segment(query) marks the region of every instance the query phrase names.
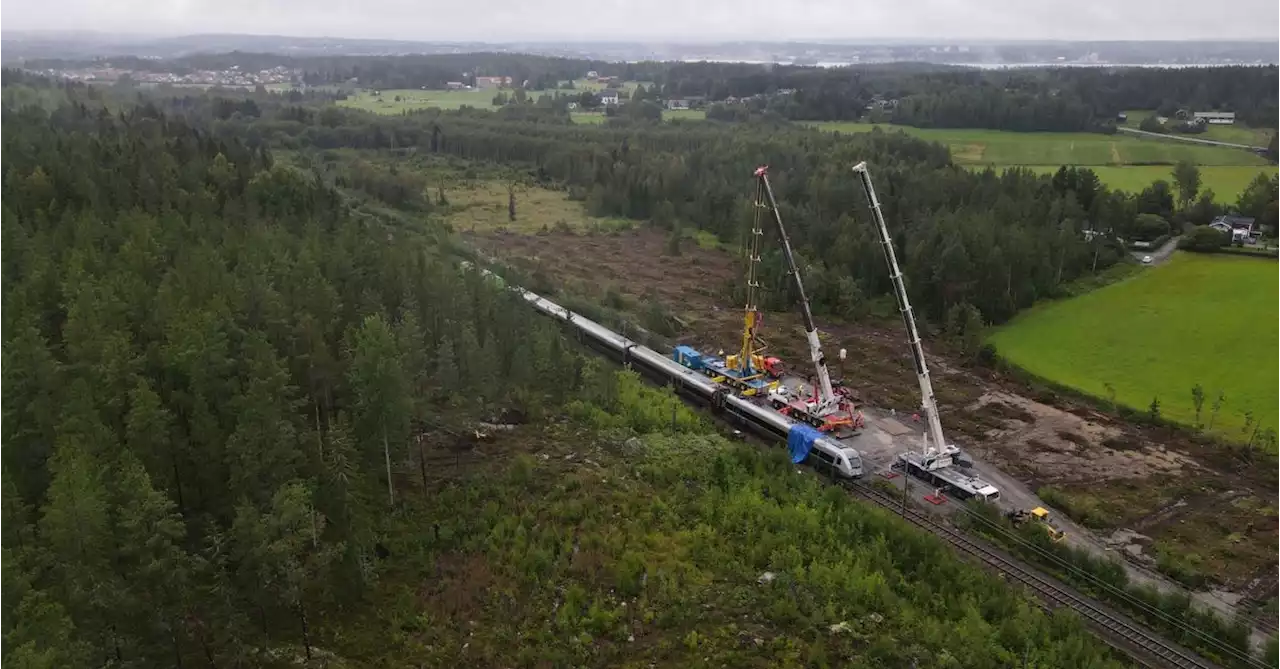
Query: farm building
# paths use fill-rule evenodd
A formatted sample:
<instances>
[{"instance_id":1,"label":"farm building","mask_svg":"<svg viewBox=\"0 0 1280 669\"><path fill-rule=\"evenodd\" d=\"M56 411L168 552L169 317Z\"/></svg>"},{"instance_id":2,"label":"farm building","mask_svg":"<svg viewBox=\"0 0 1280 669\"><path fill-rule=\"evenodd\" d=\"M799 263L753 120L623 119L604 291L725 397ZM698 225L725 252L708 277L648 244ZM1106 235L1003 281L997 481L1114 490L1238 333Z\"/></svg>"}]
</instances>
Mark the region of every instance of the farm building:
<instances>
[{"instance_id":1,"label":"farm building","mask_svg":"<svg viewBox=\"0 0 1280 669\"><path fill-rule=\"evenodd\" d=\"M680 98L676 98L667 100L666 105L667 109L673 110L690 109L690 102L688 99Z\"/></svg>"},{"instance_id":2,"label":"farm building","mask_svg":"<svg viewBox=\"0 0 1280 669\"><path fill-rule=\"evenodd\" d=\"M446 88L449 90L460 90L466 88L464 83L455 81L451 81L446 83Z\"/></svg>"},{"instance_id":3,"label":"farm building","mask_svg":"<svg viewBox=\"0 0 1280 669\"><path fill-rule=\"evenodd\" d=\"M486 76L482 77L478 76L475 79L477 88L483 89L507 87L511 85L513 79L509 76Z\"/></svg>"},{"instance_id":4,"label":"farm building","mask_svg":"<svg viewBox=\"0 0 1280 669\"><path fill-rule=\"evenodd\" d=\"M1198 121L1202 121L1211 124L1234 124L1235 118L1234 112L1194 112L1194 118Z\"/></svg>"}]
</instances>

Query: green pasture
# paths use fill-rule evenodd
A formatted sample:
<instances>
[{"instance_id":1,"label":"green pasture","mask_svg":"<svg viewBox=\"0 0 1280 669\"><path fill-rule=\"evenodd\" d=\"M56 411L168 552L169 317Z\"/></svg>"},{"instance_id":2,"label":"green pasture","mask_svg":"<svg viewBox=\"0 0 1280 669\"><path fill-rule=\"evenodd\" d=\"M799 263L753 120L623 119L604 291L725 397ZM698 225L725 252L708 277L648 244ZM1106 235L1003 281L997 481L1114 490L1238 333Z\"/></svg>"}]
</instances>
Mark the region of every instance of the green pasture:
<instances>
[{"instance_id":1,"label":"green pasture","mask_svg":"<svg viewBox=\"0 0 1280 669\"><path fill-rule=\"evenodd\" d=\"M1251 166L1203 166L1199 168L1201 176L1201 192L1211 189L1215 195L1215 201L1233 203L1257 174L1274 174L1276 168ZM1104 184L1113 189L1131 192L1139 192L1158 179L1173 183L1172 165L1134 165L1130 166L1089 166ZM1059 165L1033 165L1028 167L1036 172L1052 174L1058 169Z\"/></svg>"},{"instance_id":2,"label":"green pasture","mask_svg":"<svg viewBox=\"0 0 1280 669\"><path fill-rule=\"evenodd\" d=\"M663 110L662 115L663 120L705 120L706 116L704 110ZM571 118L575 123L590 124L601 124L607 119L606 115L602 112L595 112L575 111L571 113Z\"/></svg>"},{"instance_id":3,"label":"green pasture","mask_svg":"<svg viewBox=\"0 0 1280 669\"><path fill-rule=\"evenodd\" d=\"M1186 144L1173 141L1141 138L1124 135L1106 135L1094 133L1031 133L978 129L932 129L850 122L817 122L812 125L828 130L848 133L869 132L878 127L885 131L899 131L948 145L957 163L1000 166L1025 165L1079 165L1083 166L1170 165L1185 160L1201 166L1262 166L1267 164L1263 158L1244 150L1221 147Z\"/></svg>"},{"instance_id":4,"label":"green pasture","mask_svg":"<svg viewBox=\"0 0 1280 669\"><path fill-rule=\"evenodd\" d=\"M379 90L378 95L369 90L363 90L349 95L347 99L338 101L337 105L383 114L398 114L408 111L427 108L456 109L467 106L485 109L493 109L492 100L500 89L447 90L393 89Z\"/></svg>"},{"instance_id":5,"label":"green pasture","mask_svg":"<svg viewBox=\"0 0 1280 669\"><path fill-rule=\"evenodd\" d=\"M692 109L676 109L674 110L664 110L662 116L663 120L706 120L706 110Z\"/></svg>"},{"instance_id":6,"label":"green pasture","mask_svg":"<svg viewBox=\"0 0 1280 669\"><path fill-rule=\"evenodd\" d=\"M1169 262L1145 270L1133 278L1073 298L1039 305L1024 312L988 338L1002 358L1036 375L1104 399L1145 412L1156 397L1161 416L1192 426L1196 420L1192 389L1199 383L1206 396L1199 421L1207 426L1219 390L1225 397L1211 431L1234 441L1247 441L1246 412L1251 412L1263 429L1278 429L1277 339L1280 335L1276 262L1271 260L1177 253Z\"/></svg>"},{"instance_id":7,"label":"green pasture","mask_svg":"<svg viewBox=\"0 0 1280 669\"><path fill-rule=\"evenodd\" d=\"M1171 180L1172 165L1185 159L1201 168L1202 188L1213 189L1219 201L1233 202L1257 173L1271 173L1276 169L1259 156L1241 149L1190 144L1169 140L1091 133L1030 133L977 129L932 129L850 122L818 122L811 125L827 130L848 133L869 132L876 128L886 131L899 131L948 146L957 164L973 167L1027 167L1038 172L1054 172L1062 165L1088 166L1095 171L1104 184L1114 189L1137 192L1159 179Z\"/></svg>"},{"instance_id":8,"label":"green pasture","mask_svg":"<svg viewBox=\"0 0 1280 669\"><path fill-rule=\"evenodd\" d=\"M607 88L607 85L585 79L573 79L574 90L581 91L589 90L592 91L598 91ZM635 89L639 85L643 83L647 89L651 84L647 82L625 81L620 83L620 90L629 96ZM560 89L566 91L570 89Z\"/></svg>"}]
</instances>

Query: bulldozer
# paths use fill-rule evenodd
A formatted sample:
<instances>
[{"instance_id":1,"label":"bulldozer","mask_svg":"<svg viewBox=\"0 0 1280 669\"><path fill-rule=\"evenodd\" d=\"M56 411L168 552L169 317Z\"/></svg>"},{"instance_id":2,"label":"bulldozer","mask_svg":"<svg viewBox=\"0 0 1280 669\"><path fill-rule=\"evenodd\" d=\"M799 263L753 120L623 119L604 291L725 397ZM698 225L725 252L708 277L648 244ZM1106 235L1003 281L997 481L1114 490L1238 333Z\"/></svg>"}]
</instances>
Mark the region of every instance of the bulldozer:
<instances>
[{"instance_id":1,"label":"bulldozer","mask_svg":"<svg viewBox=\"0 0 1280 669\"><path fill-rule=\"evenodd\" d=\"M1047 531L1052 541L1059 542L1065 538L1065 532L1053 526L1050 512L1042 507L1037 507L1029 511L1020 509L1006 514L1015 525L1021 525L1029 522L1033 522L1042 527Z\"/></svg>"}]
</instances>

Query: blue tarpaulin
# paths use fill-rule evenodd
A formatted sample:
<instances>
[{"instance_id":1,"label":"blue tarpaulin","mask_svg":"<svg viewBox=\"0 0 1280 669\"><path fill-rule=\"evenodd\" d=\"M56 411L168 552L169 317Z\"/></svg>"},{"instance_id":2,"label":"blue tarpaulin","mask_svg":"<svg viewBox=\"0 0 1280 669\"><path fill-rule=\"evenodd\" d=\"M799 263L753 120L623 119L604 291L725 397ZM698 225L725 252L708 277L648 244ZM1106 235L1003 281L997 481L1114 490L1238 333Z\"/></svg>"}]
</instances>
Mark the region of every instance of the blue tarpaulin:
<instances>
[{"instance_id":1,"label":"blue tarpaulin","mask_svg":"<svg viewBox=\"0 0 1280 669\"><path fill-rule=\"evenodd\" d=\"M809 425L801 424L793 424L788 433L788 447L792 462L797 464L805 460L809 453L815 440L821 437L822 433Z\"/></svg>"}]
</instances>

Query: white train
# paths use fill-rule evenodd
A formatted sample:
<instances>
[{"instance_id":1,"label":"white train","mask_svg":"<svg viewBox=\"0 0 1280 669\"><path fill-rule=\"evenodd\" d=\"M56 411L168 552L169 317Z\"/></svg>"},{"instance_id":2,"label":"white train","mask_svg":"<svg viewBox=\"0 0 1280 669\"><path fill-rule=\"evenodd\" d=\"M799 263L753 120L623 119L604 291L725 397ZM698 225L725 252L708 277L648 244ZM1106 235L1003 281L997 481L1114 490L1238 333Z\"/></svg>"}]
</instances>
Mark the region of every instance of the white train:
<instances>
[{"instance_id":1,"label":"white train","mask_svg":"<svg viewBox=\"0 0 1280 669\"><path fill-rule=\"evenodd\" d=\"M787 442L794 463L808 460L820 469L841 477L855 478L863 476L862 458L856 449L846 446L805 424L794 421L770 409L754 404L731 393L728 389L660 354L532 292L516 287L511 287L538 311L576 328L593 347L657 381L671 384L679 394L708 407L726 419L761 435Z\"/></svg>"}]
</instances>

